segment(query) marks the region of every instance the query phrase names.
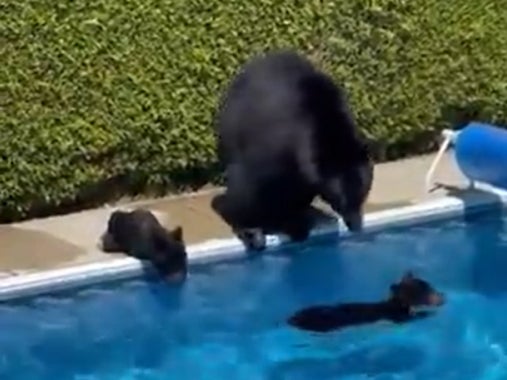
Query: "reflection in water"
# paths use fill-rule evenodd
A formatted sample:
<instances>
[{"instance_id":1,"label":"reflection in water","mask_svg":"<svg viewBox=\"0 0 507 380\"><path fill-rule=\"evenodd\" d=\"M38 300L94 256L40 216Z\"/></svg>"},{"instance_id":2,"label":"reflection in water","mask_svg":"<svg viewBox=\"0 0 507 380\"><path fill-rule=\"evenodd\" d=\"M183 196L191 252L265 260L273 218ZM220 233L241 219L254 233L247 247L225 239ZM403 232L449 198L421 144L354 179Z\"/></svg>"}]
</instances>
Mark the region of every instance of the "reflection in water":
<instances>
[{"instance_id":1,"label":"reflection in water","mask_svg":"<svg viewBox=\"0 0 507 380\"><path fill-rule=\"evenodd\" d=\"M425 352L419 347L400 343L387 346L380 345L365 347L349 351L348 353L336 357L326 358L300 358L277 363L272 367L268 376L269 380L300 380L317 379L321 380L332 379L338 379L342 377L358 374L370 376L374 376L382 374L399 374L405 372L412 371L425 360Z\"/></svg>"}]
</instances>

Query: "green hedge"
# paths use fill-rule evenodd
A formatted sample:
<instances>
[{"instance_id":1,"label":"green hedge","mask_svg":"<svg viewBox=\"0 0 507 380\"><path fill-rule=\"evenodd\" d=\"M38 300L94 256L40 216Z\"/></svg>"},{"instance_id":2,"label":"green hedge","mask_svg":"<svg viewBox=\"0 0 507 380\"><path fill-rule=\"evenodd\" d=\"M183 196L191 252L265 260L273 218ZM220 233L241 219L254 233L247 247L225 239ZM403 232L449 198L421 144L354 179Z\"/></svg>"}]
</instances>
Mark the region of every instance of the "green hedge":
<instances>
[{"instance_id":1,"label":"green hedge","mask_svg":"<svg viewBox=\"0 0 507 380\"><path fill-rule=\"evenodd\" d=\"M392 0L388 1L302 0L91 0L58 1L42 0L3 0L0 5L0 185L1 219L8 220L52 212L56 206L83 203L112 195L113 191L138 190L146 188L170 189L210 178L215 152L211 123L218 96L237 67L256 52L279 47L292 47L306 53L347 86L360 126L385 147L385 157L392 158L433 148L436 130L463 118L476 117L499 122L506 121L507 77L507 7L487 0Z\"/></svg>"}]
</instances>

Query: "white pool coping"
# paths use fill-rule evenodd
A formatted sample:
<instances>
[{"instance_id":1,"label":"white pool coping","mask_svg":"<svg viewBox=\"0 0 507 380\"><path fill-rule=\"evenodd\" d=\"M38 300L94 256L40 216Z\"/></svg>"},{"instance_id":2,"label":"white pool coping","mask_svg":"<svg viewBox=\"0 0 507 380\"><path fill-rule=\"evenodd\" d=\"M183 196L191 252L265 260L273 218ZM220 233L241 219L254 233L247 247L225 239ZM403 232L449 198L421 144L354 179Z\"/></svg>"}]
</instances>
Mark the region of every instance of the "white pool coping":
<instances>
[{"instance_id":1,"label":"white pool coping","mask_svg":"<svg viewBox=\"0 0 507 380\"><path fill-rule=\"evenodd\" d=\"M144 271L142 263L138 260L132 258L125 257L101 262L78 265L71 267L24 274L10 277L0 280L0 301L4 301L58 291L115 280L135 278L141 276ZM402 227L464 215L467 210L490 206L496 204L507 205L507 191L483 184L476 184L476 188L482 190L480 193L469 193L464 195L465 200L454 196L446 196L441 198L412 205L365 214L364 232L373 232L392 227ZM189 264L209 263L222 261L226 259L247 257L247 253L242 244L237 238L211 240L188 247ZM312 237L336 234L345 237L350 235L340 219L336 224L318 228L311 232ZM286 242L284 238L272 235L268 237L268 248L275 248Z\"/></svg>"}]
</instances>

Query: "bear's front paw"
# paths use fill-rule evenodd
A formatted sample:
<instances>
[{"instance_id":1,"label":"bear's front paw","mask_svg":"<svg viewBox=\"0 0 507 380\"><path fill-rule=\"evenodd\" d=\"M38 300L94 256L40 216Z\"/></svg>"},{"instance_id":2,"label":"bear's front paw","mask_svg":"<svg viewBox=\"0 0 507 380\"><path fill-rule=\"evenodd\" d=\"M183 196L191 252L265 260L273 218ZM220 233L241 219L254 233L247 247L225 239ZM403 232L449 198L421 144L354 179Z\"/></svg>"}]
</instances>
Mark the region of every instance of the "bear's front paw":
<instances>
[{"instance_id":1,"label":"bear's front paw","mask_svg":"<svg viewBox=\"0 0 507 380\"><path fill-rule=\"evenodd\" d=\"M238 230L234 232L243 243L248 250L257 251L263 251L266 247L266 238L262 231L258 229L245 229L241 230Z\"/></svg>"}]
</instances>

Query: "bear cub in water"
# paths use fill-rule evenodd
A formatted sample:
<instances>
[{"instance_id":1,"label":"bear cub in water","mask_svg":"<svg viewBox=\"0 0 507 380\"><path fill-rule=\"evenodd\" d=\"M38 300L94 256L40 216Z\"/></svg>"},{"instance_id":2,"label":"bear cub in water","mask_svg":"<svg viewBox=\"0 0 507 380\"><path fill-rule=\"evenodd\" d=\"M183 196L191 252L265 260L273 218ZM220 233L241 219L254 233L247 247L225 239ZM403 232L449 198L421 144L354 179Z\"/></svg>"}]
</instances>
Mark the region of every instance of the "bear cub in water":
<instances>
[{"instance_id":1,"label":"bear cub in water","mask_svg":"<svg viewBox=\"0 0 507 380\"><path fill-rule=\"evenodd\" d=\"M109 217L107 230L101 238L101 245L104 252L122 252L137 259L150 261L161 275L167 280L173 282L179 282L185 280L187 273L187 254L181 226L178 226L171 231L164 228L150 211L142 209L136 209L132 211L114 211Z\"/></svg>"},{"instance_id":2,"label":"bear cub in water","mask_svg":"<svg viewBox=\"0 0 507 380\"><path fill-rule=\"evenodd\" d=\"M363 205L369 193L373 178L373 163L370 156L369 145L359 130L349 107L345 90L333 81L331 77L319 69L307 58L294 51L271 51L255 57L242 67L230 83L223 96L217 114L216 130L220 163L225 173L226 191L213 199L212 207L232 228L235 233L249 249L261 250L265 248L265 235L273 232L286 234L294 241L306 240L314 223L309 208L315 196L320 196L337 213L341 216L350 230L360 231L362 227Z\"/></svg>"},{"instance_id":3,"label":"bear cub in water","mask_svg":"<svg viewBox=\"0 0 507 380\"><path fill-rule=\"evenodd\" d=\"M347 303L335 305L319 305L303 309L297 312L288 319L288 324L303 330L318 332L327 332L350 326L373 323L383 320L387 320L396 323L402 323L428 316L429 311L416 311L417 307L425 306L436 307L444 304L444 295L436 290L427 282L414 276L411 272L407 272L399 283L391 285L389 298L383 301L371 303Z\"/></svg>"}]
</instances>

